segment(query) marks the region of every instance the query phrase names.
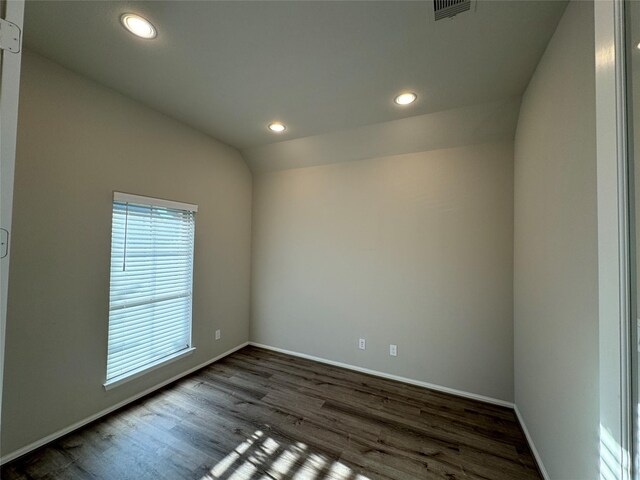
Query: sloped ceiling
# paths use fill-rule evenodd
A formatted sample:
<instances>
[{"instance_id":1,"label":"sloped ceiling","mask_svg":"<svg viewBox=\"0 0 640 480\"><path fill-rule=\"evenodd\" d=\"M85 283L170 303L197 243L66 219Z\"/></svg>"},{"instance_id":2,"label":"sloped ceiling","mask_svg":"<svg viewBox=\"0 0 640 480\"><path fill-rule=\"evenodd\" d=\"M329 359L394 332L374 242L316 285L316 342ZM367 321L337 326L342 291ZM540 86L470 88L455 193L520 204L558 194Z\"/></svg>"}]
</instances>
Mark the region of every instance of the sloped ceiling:
<instances>
[{"instance_id":1,"label":"sloped ceiling","mask_svg":"<svg viewBox=\"0 0 640 480\"><path fill-rule=\"evenodd\" d=\"M276 143L240 151L253 172L262 172L303 167L432 150L490 142L507 141L514 139L520 104L520 97L417 116L336 132Z\"/></svg>"},{"instance_id":2,"label":"sloped ceiling","mask_svg":"<svg viewBox=\"0 0 640 480\"><path fill-rule=\"evenodd\" d=\"M477 1L475 10L438 23L432 20L431 2L379 1L339 2L160 1L128 2L30 0L26 5L25 40L27 47L61 64L244 151L253 169L283 168L292 162L283 158L297 152L304 154L303 164L317 164L321 157L336 161L371 154L373 145L406 141L418 148L416 128L437 129L447 140L439 139L432 129L427 142L446 144L452 135L481 131L480 116L466 118L461 106L502 105L514 119L508 103L522 93L566 5L565 1ZM151 41L138 40L121 27L118 17L124 12L142 13L158 27L158 39ZM419 94L416 104L401 109L392 102L394 95L407 88ZM265 126L272 120L282 120L289 127L283 135L273 135ZM453 122L448 115L431 113L455 110L463 125ZM355 137L345 141L346 130ZM440 120L451 128L438 128ZM358 138L368 145L357 146Z\"/></svg>"}]
</instances>

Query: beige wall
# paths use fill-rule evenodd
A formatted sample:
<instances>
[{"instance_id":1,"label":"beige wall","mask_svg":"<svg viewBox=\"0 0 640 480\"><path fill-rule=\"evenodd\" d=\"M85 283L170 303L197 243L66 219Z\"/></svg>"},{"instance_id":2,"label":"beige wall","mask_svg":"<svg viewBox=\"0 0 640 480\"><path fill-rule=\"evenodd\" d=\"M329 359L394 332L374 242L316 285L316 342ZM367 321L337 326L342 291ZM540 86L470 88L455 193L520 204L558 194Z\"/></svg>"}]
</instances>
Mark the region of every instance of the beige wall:
<instances>
[{"instance_id":1,"label":"beige wall","mask_svg":"<svg viewBox=\"0 0 640 480\"><path fill-rule=\"evenodd\" d=\"M9 296L1 446L3 455L68 426L248 340L250 270L251 174L237 151L160 114L70 72L28 51L23 60L15 189L11 276ZM107 392L102 387L105 377L107 346L111 212L111 198L114 190L199 204L196 225L193 318L195 354ZM214 342L214 329L222 328L222 340Z\"/></svg>"},{"instance_id":2,"label":"beige wall","mask_svg":"<svg viewBox=\"0 0 640 480\"><path fill-rule=\"evenodd\" d=\"M598 326L595 106L593 7L592 2L572 2L568 7L534 75L523 99L515 143L515 258L514 267L515 351L515 392L516 402L551 479L588 479L598 477Z\"/></svg>"},{"instance_id":3,"label":"beige wall","mask_svg":"<svg viewBox=\"0 0 640 480\"><path fill-rule=\"evenodd\" d=\"M513 399L512 261L513 257L513 151L511 142L471 146L260 174L254 177L254 211L251 339L257 342L508 401ZM398 344L398 358L389 357L389 343ZM366 352L356 348L359 336L367 338Z\"/></svg>"}]
</instances>

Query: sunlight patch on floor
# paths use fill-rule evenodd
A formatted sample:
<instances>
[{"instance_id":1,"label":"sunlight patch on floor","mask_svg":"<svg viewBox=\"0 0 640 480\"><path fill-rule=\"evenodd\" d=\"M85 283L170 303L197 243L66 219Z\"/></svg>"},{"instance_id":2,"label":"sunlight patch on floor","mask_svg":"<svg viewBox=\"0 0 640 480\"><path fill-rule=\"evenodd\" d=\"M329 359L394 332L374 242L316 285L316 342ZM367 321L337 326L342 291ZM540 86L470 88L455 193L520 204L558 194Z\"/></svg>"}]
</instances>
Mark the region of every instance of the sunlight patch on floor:
<instances>
[{"instance_id":1,"label":"sunlight patch on floor","mask_svg":"<svg viewBox=\"0 0 640 480\"><path fill-rule=\"evenodd\" d=\"M306 445L299 442L298 443L286 450L285 449L270 467L269 474L277 479L284 478L291 469L294 464L302 455L306 449ZM271 477L265 476L265 480Z\"/></svg>"},{"instance_id":2,"label":"sunlight patch on floor","mask_svg":"<svg viewBox=\"0 0 640 480\"><path fill-rule=\"evenodd\" d=\"M210 472L211 476L207 476L203 478L212 478L217 479L227 471L253 444L257 440L264 434L260 431L256 431L251 438L240 444L234 451L229 454L214 467Z\"/></svg>"},{"instance_id":3,"label":"sunlight patch on floor","mask_svg":"<svg viewBox=\"0 0 640 480\"><path fill-rule=\"evenodd\" d=\"M215 465L201 480L248 480L252 479L269 480L283 480L287 478L298 480L371 480L362 474L357 474L348 466L338 461L331 461L322 455L309 451L309 447L300 441L291 445L283 445L277 441L258 430Z\"/></svg>"},{"instance_id":4,"label":"sunlight patch on floor","mask_svg":"<svg viewBox=\"0 0 640 480\"><path fill-rule=\"evenodd\" d=\"M322 456L315 454L310 454L305 462L299 471L294 475L293 480L310 480L316 478L318 474L323 468L327 462Z\"/></svg>"}]
</instances>

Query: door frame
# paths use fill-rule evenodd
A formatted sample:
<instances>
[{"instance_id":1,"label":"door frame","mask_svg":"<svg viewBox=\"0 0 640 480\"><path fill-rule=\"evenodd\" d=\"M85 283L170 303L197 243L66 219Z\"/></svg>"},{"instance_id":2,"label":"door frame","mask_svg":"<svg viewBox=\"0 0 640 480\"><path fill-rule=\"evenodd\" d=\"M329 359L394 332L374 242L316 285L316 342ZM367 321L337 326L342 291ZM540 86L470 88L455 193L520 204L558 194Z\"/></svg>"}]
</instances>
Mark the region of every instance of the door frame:
<instances>
[{"instance_id":1,"label":"door frame","mask_svg":"<svg viewBox=\"0 0 640 480\"><path fill-rule=\"evenodd\" d=\"M13 189L15 165L17 124L22 43L22 34L19 39L20 48L17 54L6 50L0 51L1 60L0 87L0 227L9 232L9 242L6 255L0 261L0 429L1 427L2 395L4 370L7 302L11 246L10 242L13 201ZM22 31L24 14L25 0L3 0L0 4L0 17L14 24Z\"/></svg>"},{"instance_id":2,"label":"door frame","mask_svg":"<svg viewBox=\"0 0 640 480\"><path fill-rule=\"evenodd\" d=\"M599 349L599 466L600 478L632 479L632 399L630 279L628 168L625 75L625 21L623 0L595 0L594 7L596 98L598 249Z\"/></svg>"}]
</instances>

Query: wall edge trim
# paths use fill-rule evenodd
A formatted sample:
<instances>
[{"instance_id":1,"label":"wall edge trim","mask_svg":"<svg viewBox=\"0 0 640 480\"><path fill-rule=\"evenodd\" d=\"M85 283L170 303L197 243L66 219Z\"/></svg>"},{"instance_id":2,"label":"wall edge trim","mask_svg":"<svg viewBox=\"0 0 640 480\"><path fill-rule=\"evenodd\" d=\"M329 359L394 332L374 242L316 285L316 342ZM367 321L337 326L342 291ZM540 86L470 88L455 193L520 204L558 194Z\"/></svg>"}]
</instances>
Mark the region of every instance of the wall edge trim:
<instances>
[{"instance_id":1,"label":"wall edge trim","mask_svg":"<svg viewBox=\"0 0 640 480\"><path fill-rule=\"evenodd\" d=\"M513 409L514 403L495 398L451 388L418 380L357 366L327 359L307 354L284 349L250 341L249 345L310 360L343 368L371 375L421 387L483 402Z\"/></svg>"},{"instance_id":2,"label":"wall edge trim","mask_svg":"<svg viewBox=\"0 0 640 480\"><path fill-rule=\"evenodd\" d=\"M521 428L525 436L533 455L535 459L539 470L544 480L550 480L550 477L545 468L540 455L527 428L523 418L516 404L514 402L514 411Z\"/></svg>"},{"instance_id":3,"label":"wall edge trim","mask_svg":"<svg viewBox=\"0 0 640 480\"><path fill-rule=\"evenodd\" d=\"M155 391L205 367L249 345L249 342L244 342L219 355L151 387L86 418L44 437L0 458L0 466L35 450L98 419L107 415Z\"/></svg>"}]
</instances>

